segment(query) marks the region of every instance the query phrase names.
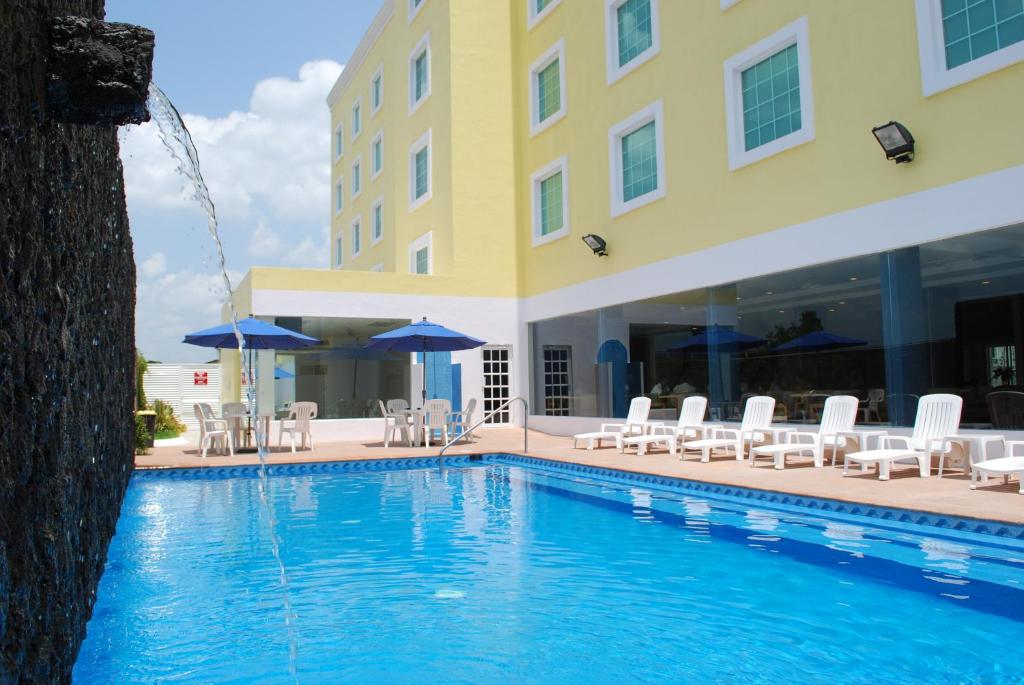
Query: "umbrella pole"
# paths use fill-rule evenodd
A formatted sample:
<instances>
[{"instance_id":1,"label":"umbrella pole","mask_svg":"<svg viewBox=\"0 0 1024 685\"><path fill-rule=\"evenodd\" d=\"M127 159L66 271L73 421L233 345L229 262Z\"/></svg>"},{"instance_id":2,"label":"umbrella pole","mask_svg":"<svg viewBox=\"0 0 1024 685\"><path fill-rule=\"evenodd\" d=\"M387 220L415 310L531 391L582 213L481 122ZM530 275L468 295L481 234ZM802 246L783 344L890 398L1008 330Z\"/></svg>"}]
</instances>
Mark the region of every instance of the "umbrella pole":
<instances>
[{"instance_id":1,"label":"umbrella pole","mask_svg":"<svg viewBox=\"0 0 1024 685\"><path fill-rule=\"evenodd\" d=\"M426 388L426 356L427 352L426 348L426 344L424 341L422 364L422 383L421 394L422 398L421 409L425 406L426 396L427 393Z\"/></svg>"}]
</instances>

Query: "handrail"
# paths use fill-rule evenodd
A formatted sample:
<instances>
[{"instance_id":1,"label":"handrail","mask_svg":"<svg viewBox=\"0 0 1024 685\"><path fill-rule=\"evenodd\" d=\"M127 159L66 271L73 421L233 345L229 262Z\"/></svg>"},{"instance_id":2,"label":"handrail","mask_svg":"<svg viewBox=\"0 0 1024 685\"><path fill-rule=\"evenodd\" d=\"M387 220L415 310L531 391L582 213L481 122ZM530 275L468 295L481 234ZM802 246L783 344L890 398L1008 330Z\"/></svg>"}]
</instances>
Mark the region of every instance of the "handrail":
<instances>
[{"instance_id":1,"label":"handrail","mask_svg":"<svg viewBox=\"0 0 1024 685\"><path fill-rule=\"evenodd\" d=\"M523 438L524 436L523 453L527 452L528 442L528 422L529 410L528 403L525 398L519 396L515 396L506 401L496 408L487 414L467 430L454 437L443 446L438 455L440 461L448 449L460 439L468 436L479 427L487 422L487 420L508 407L514 402L519 401L523 403L524 413Z\"/></svg>"}]
</instances>

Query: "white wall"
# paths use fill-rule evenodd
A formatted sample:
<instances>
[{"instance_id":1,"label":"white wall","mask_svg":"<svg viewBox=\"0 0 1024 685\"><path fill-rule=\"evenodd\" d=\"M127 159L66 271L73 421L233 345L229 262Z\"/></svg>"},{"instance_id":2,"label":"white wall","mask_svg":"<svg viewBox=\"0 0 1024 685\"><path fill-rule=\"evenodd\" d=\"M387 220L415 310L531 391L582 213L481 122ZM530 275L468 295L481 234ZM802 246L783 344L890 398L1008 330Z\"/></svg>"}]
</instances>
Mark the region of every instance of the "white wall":
<instances>
[{"instance_id":1,"label":"white wall","mask_svg":"<svg viewBox=\"0 0 1024 685\"><path fill-rule=\"evenodd\" d=\"M193 413L193 404L203 402L210 404L216 413L220 413L221 379L221 368L219 364L194 364L150 363L143 379L143 386L147 399L150 404L159 399L171 405L176 416L186 424L190 431L198 430L198 424ZM195 373L207 373L208 385L195 385L194 378Z\"/></svg>"}]
</instances>

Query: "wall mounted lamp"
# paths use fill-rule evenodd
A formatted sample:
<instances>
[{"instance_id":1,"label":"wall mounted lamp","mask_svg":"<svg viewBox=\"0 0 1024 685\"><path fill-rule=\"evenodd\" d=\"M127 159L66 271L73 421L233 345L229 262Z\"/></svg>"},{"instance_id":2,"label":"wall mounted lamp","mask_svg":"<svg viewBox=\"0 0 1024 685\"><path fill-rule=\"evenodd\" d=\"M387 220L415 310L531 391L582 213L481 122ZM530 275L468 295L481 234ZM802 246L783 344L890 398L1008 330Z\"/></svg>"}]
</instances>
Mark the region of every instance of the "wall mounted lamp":
<instances>
[{"instance_id":1,"label":"wall mounted lamp","mask_svg":"<svg viewBox=\"0 0 1024 685\"><path fill-rule=\"evenodd\" d=\"M605 240L596 234L587 234L582 237L582 239L593 252L597 256L607 256L607 244Z\"/></svg>"},{"instance_id":2,"label":"wall mounted lamp","mask_svg":"<svg viewBox=\"0 0 1024 685\"><path fill-rule=\"evenodd\" d=\"M886 154L886 158L902 164L914 160L914 138L907 128L897 121L890 121L889 123L873 128L872 132Z\"/></svg>"}]
</instances>

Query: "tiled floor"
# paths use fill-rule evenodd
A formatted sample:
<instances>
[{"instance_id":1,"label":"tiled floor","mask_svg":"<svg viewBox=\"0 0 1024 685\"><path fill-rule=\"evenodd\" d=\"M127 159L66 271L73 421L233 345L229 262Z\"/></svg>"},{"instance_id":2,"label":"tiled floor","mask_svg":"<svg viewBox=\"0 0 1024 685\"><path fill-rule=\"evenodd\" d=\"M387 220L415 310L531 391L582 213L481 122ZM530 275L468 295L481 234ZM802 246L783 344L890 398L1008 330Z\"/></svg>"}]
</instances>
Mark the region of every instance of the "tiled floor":
<instances>
[{"instance_id":1,"label":"tiled floor","mask_svg":"<svg viewBox=\"0 0 1024 685\"><path fill-rule=\"evenodd\" d=\"M640 457L633 453L621 454L613 447L592 450L573 449L572 439L530 431L528 456L724 484L915 510L1024 524L1024 495L1018 494L1018 483L993 480L985 488L974 491L969 490L969 477L954 469L942 477L919 478L916 466L895 467L890 482L878 481L875 472L852 471L844 478L840 467L815 469L808 460L794 460L784 471L775 471L766 460L753 468L728 456L717 457L705 465L692 452L683 463L661 450ZM308 462L437 455L439 448L391 446L385 450L381 441L318 444L315 450L271 452L268 463ZM204 461L195 446L154 448L150 454L136 457L136 467L186 467L254 464L259 461L255 453L231 457L210 455ZM471 444L460 444L451 448L448 454L497 453L523 454L523 430L514 428L495 428L483 431Z\"/></svg>"}]
</instances>

